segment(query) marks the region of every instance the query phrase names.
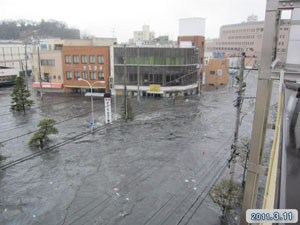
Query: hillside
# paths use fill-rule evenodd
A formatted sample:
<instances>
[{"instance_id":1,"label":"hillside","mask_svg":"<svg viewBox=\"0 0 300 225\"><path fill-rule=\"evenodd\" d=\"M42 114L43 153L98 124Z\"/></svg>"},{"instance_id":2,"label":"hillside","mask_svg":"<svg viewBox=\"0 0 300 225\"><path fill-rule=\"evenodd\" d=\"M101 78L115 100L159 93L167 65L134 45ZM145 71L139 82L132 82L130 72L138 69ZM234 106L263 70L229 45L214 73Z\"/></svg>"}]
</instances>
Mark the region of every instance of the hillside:
<instances>
[{"instance_id":1,"label":"hillside","mask_svg":"<svg viewBox=\"0 0 300 225\"><path fill-rule=\"evenodd\" d=\"M53 20L47 20L49 21L42 20L38 22L26 20L20 20L14 21L11 20L7 21L0 21L0 40L20 40L33 39L50 38L73 39L80 39L80 30L78 29L69 28L64 22Z\"/></svg>"}]
</instances>

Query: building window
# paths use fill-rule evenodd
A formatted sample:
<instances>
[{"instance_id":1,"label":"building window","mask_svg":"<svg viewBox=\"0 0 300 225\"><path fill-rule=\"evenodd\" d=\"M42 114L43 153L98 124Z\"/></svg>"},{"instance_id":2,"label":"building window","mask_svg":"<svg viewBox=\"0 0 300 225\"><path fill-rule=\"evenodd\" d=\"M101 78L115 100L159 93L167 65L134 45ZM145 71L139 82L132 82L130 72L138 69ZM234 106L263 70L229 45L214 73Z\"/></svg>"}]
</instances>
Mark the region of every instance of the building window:
<instances>
[{"instance_id":1,"label":"building window","mask_svg":"<svg viewBox=\"0 0 300 225\"><path fill-rule=\"evenodd\" d=\"M96 72L90 72L90 80L96 80Z\"/></svg>"},{"instance_id":2,"label":"building window","mask_svg":"<svg viewBox=\"0 0 300 225\"><path fill-rule=\"evenodd\" d=\"M98 79L100 80L104 80L104 72L99 72L98 75Z\"/></svg>"},{"instance_id":3,"label":"building window","mask_svg":"<svg viewBox=\"0 0 300 225\"><path fill-rule=\"evenodd\" d=\"M87 62L87 56L86 55L82 55L81 58L81 62L82 64L86 64Z\"/></svg>"},{"instance_id":4,"label":"building window","mask_svg":"<svg viewBox=\"0 0 300 225\"><path fill-rule=\"evenodd\" d=\"M215 71L210 71L210 75L215 75Z\"/></svg>"},{"instance_id":5,"label":"building window","mask_svg":"<svg viewBox=\"0 0 300 225\"><path fill-rule=\"evenodd\" d=\"M80 77L80 73L78 72L74 72L74 76L75 80L78 80Z\"/></svg>"},{"instance_id":6,"label":"building window","mask_svg":"<svg viewBox=\"0 0 300 225\"><path fill-rule=\"evenodd\" d=\"M54 74L53 79L56 79L56 75L55 76Z\"/></svg>"},{"instance_id":7,"label":"building window","mask_svg":"<svg viewBox=\"0 0 300 225\"><path fill-rule=\"evenodd\" d=\"M88 76L87 72L82 72L82 79L87 80L88 80Z\"/></svg>"},{"instance_id":8,"label":"building window","mask_svg":"<svg viewBox=\"0 0 300 225\"><path fill-rule=\"evenodd\" d=\"M75 64L79 64L79 56L77 55L73 55L73 63Z\"/></svg>"},{"instance_id":9,"label":"building window","mask_svg":"<svg viewBox=\"0 0 300 225\"><path fill-rule=\"evenodd\" d=\"M67 80L71 80L72 78L72 72L66 72L66 78Z\"/></svg>"},{"instance_id":10,"label":"building window","mask_svg":"<svg viewBox=\"0 0 300 225\"><path fill-rule=\"evenodd\" d=\"M286 52L286 48L285 50L284 48L280 51L285 52Z\"/></svg>"},{"instance_id":11,"label":"building window","mask_svg":"<svg viewBox=\"0 0 300 225\"><path fill-rule=\"evenodd\" d=\"M67 64L71 64L71 56L70 55L66 55L65 58L65 63Z\"/></svg>"},{"instance_id":12,"label":"building window","mask_svg":"<svg viewBox=\"0 0 300 225\"><path fill-rule=\"evenodd\" d=\"M99 56L97 57L98 63L99 64L103 64L104 62L104 57L103 56Z\"/></svg>"},{"instance_id":13,"label":"building window","mask_svg":"<svg viewBox=\"0 0 300 225\"><path fill-rule=\"evenodd\" d=\"M58 79L59 80L61 80L61 76L59 74Z\"/></svg>"},{"instance_id":14,"label":"building window","mask_svg":"<svg viewBox=\"0 0 300 225\"><path fill-rule=\"evenodd\" d=\"M89 62L90 64L94 64L95 62L95 56L91 55L93 56L89 56Z\"/></svg>"},{"instance_id":15,"label":"building window","mask_svg":"<svg viewBox=\"0 0 300 225\"><path fill-rule=\"evenodd\" d=\"M46 59L42 59L41 61L41 65L44 66L55 66L55 60Z\"/></svg>"}]
</instances>

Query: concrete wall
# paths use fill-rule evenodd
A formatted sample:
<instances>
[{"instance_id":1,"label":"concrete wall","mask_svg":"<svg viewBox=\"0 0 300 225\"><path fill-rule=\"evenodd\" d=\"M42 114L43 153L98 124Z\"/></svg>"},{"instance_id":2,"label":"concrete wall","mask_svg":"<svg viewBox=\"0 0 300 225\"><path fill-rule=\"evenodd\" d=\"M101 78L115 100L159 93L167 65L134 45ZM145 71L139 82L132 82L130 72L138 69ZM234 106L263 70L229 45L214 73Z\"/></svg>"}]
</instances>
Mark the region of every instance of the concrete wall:
<instances>
[{"instance_id":1,"label":"concrete wall","mask_svg":"<svg viewBox=\"0 0 300 225\"><path fill-rule=\"evenodd\" d=\"M179 20L179 36L205 36L205 20L204 18L200 18L194 17L196 18L183 18Z\"/></svg>"},{"instance_id":2,"label":"concrete wall","mask_svg":"<svg viewBox=\"0 0 300 225\"><path fill-rule=\"evenodd\" d=\"M18 70L19 71L25 70L25 45L22 43L16 43L9 41L0 41L0 66L12 67ZM27 57L28 55L27 62L27 68L28 70L32 70L33 66L33 49L32 45L27 45ZM23 64L23 69L22 67Z\"/></svg>"}]
</instances>

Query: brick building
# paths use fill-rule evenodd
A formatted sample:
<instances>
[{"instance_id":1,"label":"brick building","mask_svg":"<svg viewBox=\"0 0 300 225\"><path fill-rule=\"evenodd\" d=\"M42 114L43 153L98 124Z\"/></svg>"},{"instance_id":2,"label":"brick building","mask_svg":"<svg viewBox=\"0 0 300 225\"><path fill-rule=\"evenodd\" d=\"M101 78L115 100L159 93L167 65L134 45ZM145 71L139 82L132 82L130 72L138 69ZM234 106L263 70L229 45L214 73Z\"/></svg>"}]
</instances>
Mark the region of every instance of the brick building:
<instances>
[{"instance_id":1,"label":"brick building","mask_svg":"<svg viewBox=\"0 0 300 225\"><path fill-rule=\"evenodd\" d=\"M64 46L62 49L63 66L64 78L64 82L65 92L89 92L90 88L86 82L77 79L80 78L86 80L92 84L96 82L93 86L94 92L101 92L99 93L109 92L109 85L110 63L110 57L109 55L110 51L109 47L87 46Z\"/></svg>"},{"instance_id":2,"label":"brick building","mask_svg":"<svg viewBox=\"0 0 300 225\"><path fill-rule=\"evenodd\" d=\"M34 49L34 69L35 83L34 81L33 86L38 92L40 87L38 50L38 46L40 50L40 70L42 82L42 88L44 92L89 92L90 89L87 83L83 81L79 81L78 78L86 79L91 83L98 81L93 87L94 91L103 93L109 91L109 85L108 83L110 71L110 46L115 45L117 41L115 38L96 38L91 40L63 40L53 39L41 40L39 44Z\"/></svg>"},{"instance_id":3,"label":"brick building","mask_svg":"<svg viewBox=\"0 0 300 225\"><path fill-rule=\"evenodd\" d=\"M229 59L208 59L210 60L205 60L202 77L202 89L205 90L212 90L217 89L226 85L227 85L228 81L228 73Z\"/></svg>"}]
</instances>

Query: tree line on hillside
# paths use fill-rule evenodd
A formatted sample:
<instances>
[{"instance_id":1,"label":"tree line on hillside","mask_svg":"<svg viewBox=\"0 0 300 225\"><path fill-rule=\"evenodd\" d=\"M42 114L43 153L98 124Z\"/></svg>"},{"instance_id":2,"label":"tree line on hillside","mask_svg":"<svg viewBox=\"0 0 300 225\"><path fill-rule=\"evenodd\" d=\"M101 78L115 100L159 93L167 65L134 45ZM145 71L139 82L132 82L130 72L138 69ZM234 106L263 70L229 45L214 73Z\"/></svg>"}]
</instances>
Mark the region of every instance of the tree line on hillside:
<instances>
[{"instance_id":1,"label":"tree line on hillside","mask_svg":"<svg viewBox=\"0 0 300 225\"><path fill-rule=\"evenodd\" d=\"M69 28L66 23L54 20L47 20L49 21L42 20L39 22L28 20L5 20L0 22L0 39L5 40L22 40L33 39L50 38L73 39L80 39L80 30L78 29Z\"/></svg>"}]
</instances>

